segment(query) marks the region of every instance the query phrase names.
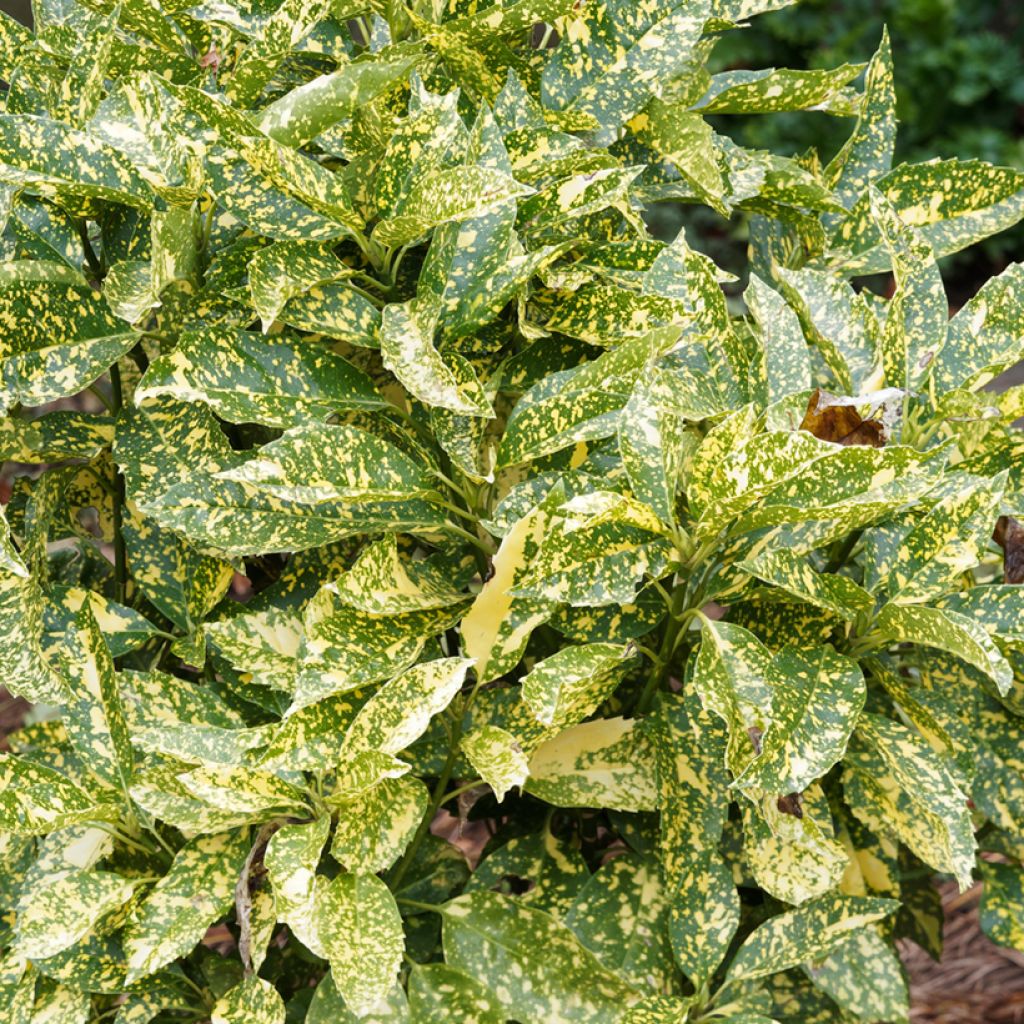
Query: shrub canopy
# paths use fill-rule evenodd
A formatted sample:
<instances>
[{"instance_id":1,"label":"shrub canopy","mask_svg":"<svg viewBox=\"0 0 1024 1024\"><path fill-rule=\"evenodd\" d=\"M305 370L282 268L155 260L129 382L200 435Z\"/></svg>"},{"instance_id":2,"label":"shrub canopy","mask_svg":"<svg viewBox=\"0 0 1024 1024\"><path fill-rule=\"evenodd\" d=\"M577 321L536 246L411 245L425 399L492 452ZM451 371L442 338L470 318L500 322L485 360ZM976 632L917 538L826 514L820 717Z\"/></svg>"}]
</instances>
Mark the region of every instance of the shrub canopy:
<instances>
[{"instance_id":1,"label":"shrub canopy","mask_svg":"<svg viewBox=\"0 0 1024 1024\"><path fill-rule=\"evenodd\" d=\"M908 993L892 941L903 936L938 954L942 920L932 876L986 880L983 921L995 941L1023 947L1020 856L1024 839L1024 596L1022 390L982 390L1024 350L1024 270L1014 264L950 318L936 260L1016 222L1024 211L1024 174L970 160L890 166L896 129L889 39L867 63L826 70L705 71L719 35L785 0L520 0L504 3L287 0L277 5L41 0L34 33L0 19L0 72L9 84L0 116L0 450L21 464L0 532L0 660L6 685L39 706L0 757L0 1000L10 1021L278 1023L289 1021L751 1024L906 1020ZM814 109L845 120L850 138L832 162L740 149L705 117ZM655 241L642 213L667 201L750 217L749 282L733 282L686 239ZM892 271L887 299L853 287L858 276ZM108 407L62 402L89 390Z\"/></svg>"}]
</instances>

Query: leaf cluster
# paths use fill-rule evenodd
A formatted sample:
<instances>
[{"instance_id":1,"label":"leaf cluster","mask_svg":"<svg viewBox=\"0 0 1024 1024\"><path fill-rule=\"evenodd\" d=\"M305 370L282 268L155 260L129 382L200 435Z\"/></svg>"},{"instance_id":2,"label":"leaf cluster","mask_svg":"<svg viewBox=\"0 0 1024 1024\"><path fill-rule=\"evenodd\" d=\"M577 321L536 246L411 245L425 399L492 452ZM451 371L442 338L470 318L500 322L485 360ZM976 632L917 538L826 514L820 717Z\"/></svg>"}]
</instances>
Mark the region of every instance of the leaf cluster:
<instances>
[{"instance_id":1,"label":"leaf cluster","mask_svg":"<svg viewBox=\"0 0 1024 1024\"><path fill-rule=\"evenodd\" d=\"M951 318L936 263L1024 216L1024 173L971 160L892 166L896 122L889 38L865 66L710 73L706 64L721 36L785 0L385 0L293 0L264 4L40 0L34 33L0 17L4 93L0 125L0 450L21 469L0 523L0 660L5 685L37 706L0 755L0 1007L10 1022L387 1022L751 1024L906 1020L907 989L893 941L908 937L938 956L942 929L934 875L986 883L984 922L994 940L1022 949L1024 508L1020 388L994 395L984 385L1024 355L1024 270L1013 264ZM668 201L750 216L750 279L744 291L684 237L654 241L643 212ZM812 110L841 119L849 139L831 163L741 148L707 119ZM855 287L862 275L892 272L888 298Z\"/></svg>"}]
</instances>

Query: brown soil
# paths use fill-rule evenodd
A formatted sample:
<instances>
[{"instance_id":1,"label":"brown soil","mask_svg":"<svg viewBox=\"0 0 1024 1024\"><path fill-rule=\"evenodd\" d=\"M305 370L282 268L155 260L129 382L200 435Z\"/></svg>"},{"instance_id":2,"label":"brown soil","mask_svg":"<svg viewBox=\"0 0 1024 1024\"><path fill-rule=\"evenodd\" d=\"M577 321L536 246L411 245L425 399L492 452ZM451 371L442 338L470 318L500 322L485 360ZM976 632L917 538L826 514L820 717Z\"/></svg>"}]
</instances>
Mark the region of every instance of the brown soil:
<instances>
[{"instance_id":1,"label":"brown soil","mask_svg":"<svg viewBox=\"0 0 1024 1024\"><path fill-rule=\"evenodd\" d=\"M1024 1024L1024 953L996 946L981 933L978 922L978 908L981 892L980 883L961 895L951 882L941 888L945 910L944 947L941 963L936 963L915 945L904 943L901 953L911 980L912 1024Z\"/></svg>"}]
</instances>

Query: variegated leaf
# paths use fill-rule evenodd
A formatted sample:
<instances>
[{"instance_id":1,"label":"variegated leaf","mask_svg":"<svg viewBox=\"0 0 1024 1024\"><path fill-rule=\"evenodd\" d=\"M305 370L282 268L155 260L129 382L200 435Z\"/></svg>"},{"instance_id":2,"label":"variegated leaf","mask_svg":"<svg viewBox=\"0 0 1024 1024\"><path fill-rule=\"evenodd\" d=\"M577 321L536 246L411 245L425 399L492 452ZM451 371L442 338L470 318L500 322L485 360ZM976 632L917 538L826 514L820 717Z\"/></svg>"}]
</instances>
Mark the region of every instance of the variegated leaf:
<instances>
[{"instance_id":1,"label":"variegated leaf","mask_svg":"<svg viewBox=\"0 0 1024 1024\"><path fill-rule=\"evenodd\" d=\"M578 1017L600 1024L609 1024L620 1019L622 1007L636 999L635 989L599 963L566 926L545 912L536 910L494 893L483 891L460 897L443 907L443 937L445 960L451 966L483 980L504 1014L528 1021Z\"/></svg>"},{"instance_id":2,"label":"variegated leaf","mask_svg":"<svg viewBox=\"0 0 1024 1024\"><path fill-rule=\"evenodd\" d=\"M897 901L875 898L828 895L797 909L773 917L755 929L742 945L729 971L729 977L737 980L757 978L776 973L806 962L817 960L832 951L849 936L869 925L888 916L898 908Z\"/></svg>"},{"instance_id":3,"label":"variegated leaf","mask_svg":"<svg viewBox=\"0 0 1024 1024\"><path fill-rule=\"evenodd\" d=\"M238 875L248 848L246 829L195 838L179 851L166 875L155 885L138 907L126 930L124 942L128 965L128 982L144 978L189 951L201 940L207 929L231 904Z\"/></svg>"},{"instance_id":4,"label":"variegated leaf","mask_svg":"<svg viewBox=\"0 0 1024 1024\"><path fill-rule=\"evenodd\" d=\"M385 998L394 985L404 949L404 938L398 908L390 891L375 875L342 873L317 893L314 900L313 923L325 954L331 965L333 981L348 1008L359 1017L363 1017Z\"/></svg>"}]
</instances>

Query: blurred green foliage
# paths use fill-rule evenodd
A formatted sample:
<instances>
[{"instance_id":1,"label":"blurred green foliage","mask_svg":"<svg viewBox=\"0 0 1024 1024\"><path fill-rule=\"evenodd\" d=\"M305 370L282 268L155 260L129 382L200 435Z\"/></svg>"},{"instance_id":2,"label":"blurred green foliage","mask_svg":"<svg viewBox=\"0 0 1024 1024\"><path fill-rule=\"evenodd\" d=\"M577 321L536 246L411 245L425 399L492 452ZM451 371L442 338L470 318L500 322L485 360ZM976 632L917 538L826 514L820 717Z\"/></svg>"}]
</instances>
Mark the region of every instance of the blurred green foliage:
<instances>
[{"instance_id":1,"label":"blurred green foliage","mask_svg":"<svg viewBox=\"0 0 1024 1024\"><path fill-rule=\"evenodd\" d=\"M894 53L900 124L896 161L915 161L936 157L976 158L1017 167L1024 166L1024 2L1020 0L803 0L794 6L753 20L746 31L727 33L714 53L714 69L775 67L824 68L867 59L877 46L879 23L888 24ZM747 146L789 154L816 148L824 161L831 159L850 131L849 121L820 113L786 113L763 117L720 117L715 127ZM1024 230L1019 226L945 262L944 277L954 282L954 290L969 294L999 266L1024 256ZM694 241L718 255L737 242L737 230L705 216L692 225Z\"/></svg>"},{"instance_id":2,"label":"blurred green foliage","mask_svg":"<svg viewBox=\"0 0 1024 1024\"><path fill-rule=\"evenodd\" d=\"M921 160L937 156L981 159L1018 166L1024 161L1024 7L1019 0L804 0L795 6L752 21L748 31L727 34L714 54L720 67L826 67L864 59L876 48L879 22L888 24L894 52L900 125L897 160ZM732 118L732 132L738 128L749 145L799 150L815 145L827 159L848 135L849 125L823 114L747 118L741 126Z\"/></svg>"}]
</instances>

